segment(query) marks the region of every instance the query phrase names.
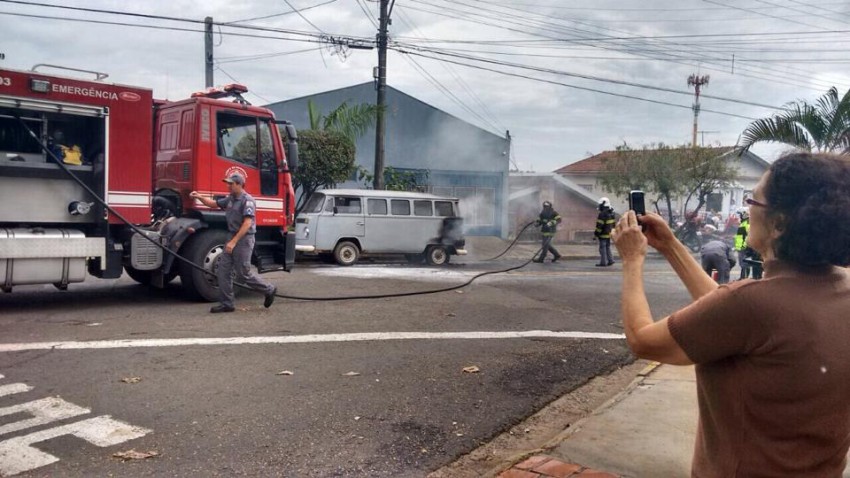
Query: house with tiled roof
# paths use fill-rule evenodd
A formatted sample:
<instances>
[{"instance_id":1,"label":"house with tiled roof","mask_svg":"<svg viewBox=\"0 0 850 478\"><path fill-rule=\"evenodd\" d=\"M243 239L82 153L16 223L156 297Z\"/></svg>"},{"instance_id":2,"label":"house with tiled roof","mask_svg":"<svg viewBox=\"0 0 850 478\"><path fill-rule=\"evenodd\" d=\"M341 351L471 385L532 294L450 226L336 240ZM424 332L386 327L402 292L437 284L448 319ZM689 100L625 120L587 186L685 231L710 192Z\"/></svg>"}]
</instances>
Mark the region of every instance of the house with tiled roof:
<instances>
[{"instance_id":1,"label":"house with tiled roof","mask_svg":"<svg viewBox=\"0 0 850 478\"><path fill-rule=\"evenodd\" d=\"M717 191L708 198L706 209L716 211L726 216L744 205L744 198L752 195L752 190L771 164L750 151L745 152L740 157L733 147L722 146L712 148L716 153L734 164L738 171L738 178L731 187ZM627 197L619 196L603 187L601 180L606 171L606 162L615 158L617 154L623 154L616 151L605 151L569 164L557 169L555 173L562 176L581 187L596 198L609 197L616 212L622 212L628 209ZM674 204L674 210L681 214L685 210L684 198L679 198ZM651 209L650 203L656 199L648 194L647 201L647 208ZM695 203L686 205L690 208L695 207Z\"/></svg>"}]
</instances>

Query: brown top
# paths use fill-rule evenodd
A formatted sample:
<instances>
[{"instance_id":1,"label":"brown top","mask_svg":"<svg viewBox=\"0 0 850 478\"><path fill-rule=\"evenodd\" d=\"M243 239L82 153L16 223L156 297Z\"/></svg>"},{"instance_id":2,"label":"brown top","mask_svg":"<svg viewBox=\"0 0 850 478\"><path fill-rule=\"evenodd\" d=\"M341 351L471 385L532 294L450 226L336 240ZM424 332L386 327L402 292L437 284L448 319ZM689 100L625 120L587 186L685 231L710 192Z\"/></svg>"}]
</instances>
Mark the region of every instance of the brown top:
<instances>
[{"instance_id":1,"label":"brown top","mask_svg":"<svg viewBox=\"0 0 850 478\"><path fill-rule=\"evenodd\" d=\"M760 281L744 280L723 287L670 316L668 324L671 335L696 365L700 417L692 471L693 477L725 477L792 476L840 477L844 469L850 440L850 275L842 268L801 269L779 261L766 263L764 279Z\"/></svg>"}]
</instances>

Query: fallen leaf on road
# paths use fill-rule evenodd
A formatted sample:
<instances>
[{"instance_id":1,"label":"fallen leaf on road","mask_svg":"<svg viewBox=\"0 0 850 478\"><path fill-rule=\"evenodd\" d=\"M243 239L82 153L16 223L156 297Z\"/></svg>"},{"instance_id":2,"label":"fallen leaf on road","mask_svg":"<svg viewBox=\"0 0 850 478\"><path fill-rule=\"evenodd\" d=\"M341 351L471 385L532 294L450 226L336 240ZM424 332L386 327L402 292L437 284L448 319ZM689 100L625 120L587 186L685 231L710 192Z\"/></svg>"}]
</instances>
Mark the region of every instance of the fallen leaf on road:
<instances>
[{"instance_id":1,"label":"fallen leaf on road","mask_svg":"<svg viewBox=\"0 0 850 478\"><path fill-rule=\"evenodd\" d=\"M102 325L102 323L98 322L93 322L95 323L90 323L86 324L86 326L91 327L93 327Z\"/></svg>"},{"instance_id":2,"label":"fallen leaf on road","mask_svg":"<svg viewBox=\"0 0 850 478\"><path fill-rule=\"evenodd\" d=\"M294 372L288 370L284 370L277 373L276 374L276 375L289 376L295 375L294 374Z\"/></svg>"},{"instance_id":3,"label":"fallen leaf on road","mask_svg":"<svg viewBox=\"0 0 850 478\"><path fill-rule=\"evenodd\" d=\"M359 416L355 416L354 419L356 421L358 421L362 418Z\"/></svg>"},{"instance_id":4,"label":"fallen leaf on road","mask_svg":"<svg viewBox=\"0 0 850 478\"><path fill-rule=\"evenodd\" d=\"M343 376L347 376L351 377L356 376L360 376L361 374L357 372L351 371L344 374L343 375Z\"/></svg>"},{"instance_id":5,"label":"fallen leaf on road","mask_svg":"<svg viewBox=\"0 0 850 478\"><path fill-rule=\"evenodd\" d=\"M465 373L479 373L480 371L479 367L475 366L467 366L469 367L465 367L461 370Z\"/></svg>"},{"instance_id":6,"label":"fallen leaf on road","mask_svg":"<svg viewBox=\"0 0 850 478\"><path fill-rule=\"evenodd\" d=\"M145 452L141 452L131 449L131 450L120 452L115 453L111 456L121 459L124 461L135 460L141 460L154 457L159 456L159 452L153 450Z\"/></svg>"},{"instance_id":7,"label":"fallen leaf on road","mask_svg":"<svg viewBox=\"0 0 850 478\"><path fill-rule=\"evenodd\" d=\"M464 291L462 290L457 290L456 293L460 294L464 294Z\"/></svg>"},{"instance_id":8,"label":"fallen leaf on road","mask_svg":"<svg viewBox=\"0 0 850 478\"><path fill-rule=\"evenodd\" d=\"M447 317L456 317L456 314L454 313L448 313L444 315Z\"/></svg>"},{"instance_id":9,"label":"fallen leaf on road","mask_svg":"<svg viewBox=\"0 0 850 478\"><path fill-rule=\"evenodd\" d=\"M456 436L461 437L465 436L464 435L464 433L456 433Z\"/></svg>"},{"instance_id":10,"label":"fallen leaf on road","mask_svg":"<svg viewBox=\"0 0 850 478\"><path fill-rule=\"evenodd\" d=\"M143 379L140 377L125 377L120 380L121 382L130 384L134 384L138 383Z\"/></svg>"}]
</instances>

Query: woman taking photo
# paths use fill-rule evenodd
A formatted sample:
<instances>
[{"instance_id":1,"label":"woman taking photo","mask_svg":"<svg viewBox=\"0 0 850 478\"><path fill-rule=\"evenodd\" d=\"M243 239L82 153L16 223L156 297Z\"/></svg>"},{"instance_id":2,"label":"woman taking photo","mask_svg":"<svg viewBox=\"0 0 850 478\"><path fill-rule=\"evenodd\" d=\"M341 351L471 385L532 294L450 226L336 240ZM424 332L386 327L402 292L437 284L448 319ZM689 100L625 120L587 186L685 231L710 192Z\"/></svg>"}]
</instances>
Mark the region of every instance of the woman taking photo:
<instances>
[{"instance_id":1,"label":"woman taking photo","mask_svg":"<svg viewBox=\"0 0 850 478\"><path fill-rule=\"evenodd\" d=\"M628 345L638 357L676 365L696 364L697 388L700 416L692 468L694 477L804 476L840 477L844 471L850 439L850 276L844 268L850 264L850 159L844 156L798 152L780 157L763 177L748 201L751 221L748 242L765 259L765 273L762 281L745 280L718 287L677 239L660 215L637 217L630 211L618 223L613 238L624 265L622 309ZM691 294L694 303L655 323L643 289L643 266L648 244L660 252L669 262Z\"/></svg>"}]
</instances>

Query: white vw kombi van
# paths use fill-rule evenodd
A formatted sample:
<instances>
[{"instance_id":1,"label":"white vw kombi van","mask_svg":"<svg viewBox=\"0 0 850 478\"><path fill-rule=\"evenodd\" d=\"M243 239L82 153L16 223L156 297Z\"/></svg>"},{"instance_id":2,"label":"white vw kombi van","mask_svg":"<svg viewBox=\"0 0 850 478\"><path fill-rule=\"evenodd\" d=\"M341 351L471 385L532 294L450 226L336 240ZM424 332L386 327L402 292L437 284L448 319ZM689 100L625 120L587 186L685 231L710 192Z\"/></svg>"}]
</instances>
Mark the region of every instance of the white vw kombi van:
<instances>
[{"instance_id":1,"label":"white vw kombi van","mask_svg":"<svg viewBox=\"0 0 850 478\"><path fill-rule=\"evenodd\" d=\"M314 193L296 219L296 250L308 254L332 254L337 263L346 266L355 264L361 254L404 254L411 262L424 260L430 265L440 265L448 263L451 255L466 255L458 199L405 191L341 190L324 190Z\"/></svg>"}]
</instances>

